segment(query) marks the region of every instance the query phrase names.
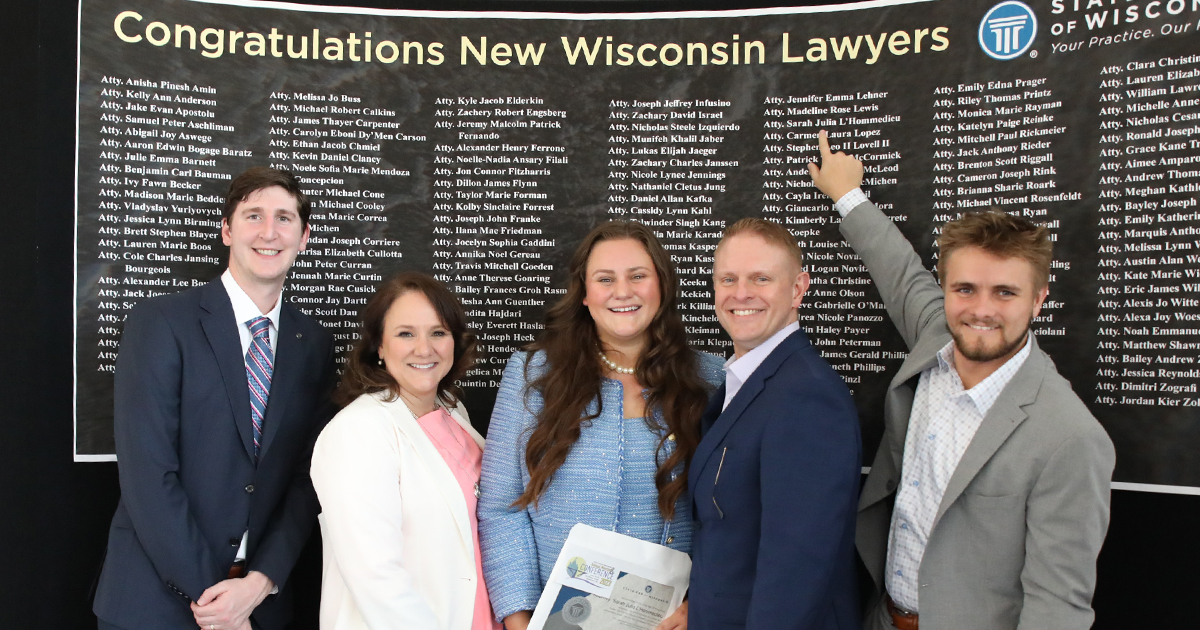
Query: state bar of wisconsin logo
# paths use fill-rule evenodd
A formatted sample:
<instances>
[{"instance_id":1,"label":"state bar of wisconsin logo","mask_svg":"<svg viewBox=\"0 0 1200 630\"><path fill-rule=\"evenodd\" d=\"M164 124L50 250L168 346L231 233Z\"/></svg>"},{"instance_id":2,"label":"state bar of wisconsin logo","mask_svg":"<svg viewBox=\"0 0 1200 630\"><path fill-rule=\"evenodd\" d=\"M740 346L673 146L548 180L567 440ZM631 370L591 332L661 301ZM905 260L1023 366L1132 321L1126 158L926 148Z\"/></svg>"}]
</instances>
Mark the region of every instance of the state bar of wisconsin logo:
<instances>
[{"instance_id":1,"label":"state bar of wisconsin logo","mask_svg":"<svg viewBox=\"0 0 1200 630\"><path fill-rule=\"evenodd\" d=\"M999 60L1010 60L1022 55L1031 47L1037 33L1037 19L1032 9L1027 5L1017 0L1009 0L994 6L981 20L978 35L979 44L988 55Z\"/></svg>"}]
</instances>

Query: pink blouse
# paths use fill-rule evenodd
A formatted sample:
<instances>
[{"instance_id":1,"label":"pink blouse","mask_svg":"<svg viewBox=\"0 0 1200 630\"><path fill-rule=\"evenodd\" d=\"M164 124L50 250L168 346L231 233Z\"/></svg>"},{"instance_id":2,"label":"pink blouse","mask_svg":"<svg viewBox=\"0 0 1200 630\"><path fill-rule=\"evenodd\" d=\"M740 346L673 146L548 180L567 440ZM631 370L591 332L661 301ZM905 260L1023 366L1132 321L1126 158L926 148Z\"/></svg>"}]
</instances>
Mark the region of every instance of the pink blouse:
<instances>
[{"instance_id":1,"label":"pink blouse","mask_svg":"<svg viewBox=\"0 0 1200 630\"><path fill-rule=\"evenodd\" d=\"M475 493L480 477L482 452L471 436L441 407L418 418L418 423L433 443L453 473L463 493L470 520L475 561L477 586L471 630L502 630L502 626L495 621L483 576L476 511L477 497Z\"/></svg>"}]
</instances>

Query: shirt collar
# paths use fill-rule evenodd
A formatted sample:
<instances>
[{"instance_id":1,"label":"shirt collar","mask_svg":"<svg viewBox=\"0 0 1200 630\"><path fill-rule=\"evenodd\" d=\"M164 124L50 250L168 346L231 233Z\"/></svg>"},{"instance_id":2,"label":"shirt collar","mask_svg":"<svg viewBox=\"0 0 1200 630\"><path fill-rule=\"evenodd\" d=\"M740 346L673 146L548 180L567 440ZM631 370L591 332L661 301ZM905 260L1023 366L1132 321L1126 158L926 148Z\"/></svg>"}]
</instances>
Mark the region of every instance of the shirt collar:
<instances>
[{"instance_id":1,"label":"shirt collar","mask_svg":"<svg viewBox=\"0 0 1200 630\"><path fill-rule=\"evenodd\" d=\"M1030 330L1025 343L1022 349L981 382L971 388L960 392L970 397L981 414L985 415L1008 383L1030 355L1032 346L1032 330ZM953 340L937 352L939 368L950 372L961 389L962 384L954 365Z\"/></svg>"},{"instance_id":2,"label":"shirt collar","mask_svg":"<svg viewBox=\"0 0 1200 630\"><path fill-rule=\"evenodd\" d=\"M741 357L731 356L724 365L725 371L734 375L740 383L744 383L780 343L791 334L799 330L799 322L793 322L778 331L764 342Z\"/></svg>"},{"instance_id":3,"label":"shirt collar","mask_svg":"<svg viewBox=\"0 0 1200 630\"><path fill-rule=\"evenodd\" d=\"M231 271L227 268L221 276L221 280L230 298L235 318L239 326L245 326L247 322L264 315L270 319L271 325L277 332L279 327L279 318L282 302L282 288L271 311L264 314L236 281L233 277Z\"/></svg>"}]
</instances>

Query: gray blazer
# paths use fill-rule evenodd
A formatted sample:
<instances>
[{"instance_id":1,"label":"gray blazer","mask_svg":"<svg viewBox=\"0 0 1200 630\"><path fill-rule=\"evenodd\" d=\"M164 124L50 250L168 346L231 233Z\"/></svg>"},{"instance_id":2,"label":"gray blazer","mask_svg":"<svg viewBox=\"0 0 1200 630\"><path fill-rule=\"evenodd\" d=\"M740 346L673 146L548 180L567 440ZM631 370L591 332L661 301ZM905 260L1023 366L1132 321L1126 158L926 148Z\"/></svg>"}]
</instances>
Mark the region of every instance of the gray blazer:
<instances>
[{"instance_id":1,"label":"gray blazer","mask_svg":"<svg viewBox=\"0 0 1200 630\"><path fill-rule=\"evenodd\" d=\"M1091 605L1096 579L1096 560L1108 528L1111 477L1116 456L1110 438L1033 339L1031 353L989 410L948 483L922 560L919 577L920 622L922 630L1003 629L1089 629L1095 617ZM866 628L891 628L882 597L891 517L902 465L906 432L920 372L936 364L936 353L951 340L944 313L942 289L893 222L869 202L863 202L842 219L841 232L869 270L892 320L911 351L890 385L885 400L885 432L859 500L856 545L875 586L864 616Z\"/></svg>"}]
</instances>

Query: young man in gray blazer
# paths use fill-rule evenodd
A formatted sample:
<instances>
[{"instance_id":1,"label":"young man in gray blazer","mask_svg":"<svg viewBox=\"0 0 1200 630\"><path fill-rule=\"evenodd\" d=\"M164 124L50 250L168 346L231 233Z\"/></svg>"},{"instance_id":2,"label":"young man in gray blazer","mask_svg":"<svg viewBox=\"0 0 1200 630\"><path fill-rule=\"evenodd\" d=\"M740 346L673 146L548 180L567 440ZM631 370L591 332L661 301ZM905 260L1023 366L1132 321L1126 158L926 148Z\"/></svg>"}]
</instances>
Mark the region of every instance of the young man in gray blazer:
<instances>
[{"instance_id":1,"label":"young man in gray blazer","mask_svg":"<svg viewBox=\"0 0 1200 630\"><path fill-rule=\"evenodd\" d=\"M1051 246L1046 229L1000 212L979 213L945 224L940 239L940 287L903 235L862 193L863 164L843 153L832 154L825 131L820 132L821 166L808 165L816 186L835 201L845 239L863 260L910 352L890 386L885 399L885 433L859 500L856 546L873 582L874 596L866 602L865 627L871 629L927 630L992 629L1086 629L1092 625L1096 561L1107 530L1114 449L1107 434L1038 345L1029 327L1047 297Z\"/></svg>"}]
</instances>

